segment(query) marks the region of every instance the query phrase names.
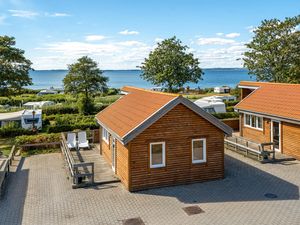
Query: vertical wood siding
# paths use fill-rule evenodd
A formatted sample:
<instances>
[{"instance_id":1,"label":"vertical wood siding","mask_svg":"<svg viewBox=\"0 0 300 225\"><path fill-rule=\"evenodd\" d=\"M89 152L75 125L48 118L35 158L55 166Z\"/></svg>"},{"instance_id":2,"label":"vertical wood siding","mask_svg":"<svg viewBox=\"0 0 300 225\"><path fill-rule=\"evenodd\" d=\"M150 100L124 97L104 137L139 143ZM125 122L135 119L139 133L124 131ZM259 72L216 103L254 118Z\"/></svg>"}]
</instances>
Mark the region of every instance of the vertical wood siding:
<instances>
[{"instance_id":1,"label":"vertical wood siding","mask_svg":"<svg viewBox=\"0 0 300 225\"><path fill-rule=\"evenodd\" d=\"M193 112L181 104L170 111L164 116L131 141L130 146L130 181L129 190L133 191L138 190L162 186L166 186L215 179L223 178L224 174L224 136L223 132L210 123ZM165 141L166 145L166 167L160 168L150 169L150 154L149 143L158 141ZM207 162L200 164L192 164L192 155L191 142L193 138L200 138L205 136L207 147Z\"/></svg>"},{"instance_id":2,"label":"vertical wood siding","mask_svg":"<svg viewBox=\"0 0 300 225\"><path fill-rule=\"evenodd\" d=\"M300 160L300 125L293 124L285 122L283 122L281 123L282 129L282 153L292 156Z\"/></svg>"}]
</instances>

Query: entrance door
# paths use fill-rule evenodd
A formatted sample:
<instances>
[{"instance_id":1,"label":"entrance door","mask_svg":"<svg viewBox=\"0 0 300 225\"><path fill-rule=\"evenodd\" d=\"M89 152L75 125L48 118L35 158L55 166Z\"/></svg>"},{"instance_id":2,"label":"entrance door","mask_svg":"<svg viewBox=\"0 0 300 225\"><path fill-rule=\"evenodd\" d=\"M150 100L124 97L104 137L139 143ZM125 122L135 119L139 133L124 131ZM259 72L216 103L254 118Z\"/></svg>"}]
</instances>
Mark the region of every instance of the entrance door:
<instances>
[{"instance_id":1,"label":"entrance door","mask_svg":"<svg viewBox=\"0 0 300 225\"><path fill-rule=\"evenodd\" d=\"M280 122L278 121L272 121L272 125L271 130L272 128L271 137L272 142L274 142L274 147L276 151L280 151L281 150L280 147L281 142L280 144L281 137L279 136L281 136L280 131Z\"/></svg>"},{"instance_id":2,"label":"entrance door","mask_svg":"<svg viewBox=\"0 0 300 225\"><path fill-rule=\"evenodd\" d=\"M112 138L112 150L111 148L112 154L112 169L115 173L116 156L116 139L114 138Z\"/></svg>"}]
</instances>

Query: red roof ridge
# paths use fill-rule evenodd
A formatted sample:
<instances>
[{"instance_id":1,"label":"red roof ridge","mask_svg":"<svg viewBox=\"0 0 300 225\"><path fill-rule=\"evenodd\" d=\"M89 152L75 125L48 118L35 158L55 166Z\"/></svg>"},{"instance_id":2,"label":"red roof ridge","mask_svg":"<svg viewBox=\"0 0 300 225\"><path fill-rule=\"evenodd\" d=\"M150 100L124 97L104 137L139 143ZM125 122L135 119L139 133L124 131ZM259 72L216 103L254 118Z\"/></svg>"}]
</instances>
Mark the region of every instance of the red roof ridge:
<instances>
[{"instance_id":1,"label":"red roof ridge","mask_svg":"<svg viewBox=\"0 0 300 225\"><path fill-rule=\"evenodd\" d=\"M300 84L286 83L282 83L270 82L266 82L250 81L240 81L239 85L247 84L260 86L261 85L290 85L295 86L299 85L300 87Z\"/></svg>"},{"instance_id":2,"label":"red roof ridge","mask_svg":"<svg viewBox=\"0 0 300 225\"><path fill-rule=\"evenodd\" d=\"M132 86L123 86L125 87L121 88L122 90L127 91L125 90L126 88L133 89L139 91L149 92L150 93L159 94L171 96L178 97L182 95L178 94L165 92L155 91L142 88L140 88Z\"/></svg>"}]
</instances>

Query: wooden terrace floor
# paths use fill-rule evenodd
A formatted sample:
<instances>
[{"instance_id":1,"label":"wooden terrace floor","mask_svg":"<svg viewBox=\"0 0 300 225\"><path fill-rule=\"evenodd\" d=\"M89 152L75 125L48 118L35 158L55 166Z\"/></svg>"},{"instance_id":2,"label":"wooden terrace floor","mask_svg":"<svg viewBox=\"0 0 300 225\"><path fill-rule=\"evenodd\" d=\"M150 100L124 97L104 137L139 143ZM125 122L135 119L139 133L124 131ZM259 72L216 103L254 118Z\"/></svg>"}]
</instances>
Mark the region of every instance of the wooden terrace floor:
<instances>
[{"instance_id":1,"label":"wooden terrace floor","mask_svg":"<svg viewBox=\"0 0 300 225\"><path fill-rule=\"evenodd\" d=\"M94 183L97 184L101 184L119 182L121 181L118 178L114 173L111 167L100 154L98 149L94 146L90 149L87 149L83 150L83 149L71 151L71 153L76 163L83 162L94 162Z\"/></svg>"}]
</instances>

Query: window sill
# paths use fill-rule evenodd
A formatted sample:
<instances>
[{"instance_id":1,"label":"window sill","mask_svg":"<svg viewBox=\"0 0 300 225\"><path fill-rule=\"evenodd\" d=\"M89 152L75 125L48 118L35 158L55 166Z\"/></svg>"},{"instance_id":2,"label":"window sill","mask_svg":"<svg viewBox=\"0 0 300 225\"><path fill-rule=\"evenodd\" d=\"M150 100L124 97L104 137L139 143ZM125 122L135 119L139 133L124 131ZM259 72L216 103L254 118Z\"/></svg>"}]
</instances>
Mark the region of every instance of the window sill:
<instances>
[{"instance_id":1,"label":"window sill","mask_svg":"<svg viewBox=\"0 0 300 225\"><path fill-rule=\"evenodd\" d=\"M207 163L206 159L205 161L203 160L200 161L192 161L192 165L203 164Z\"/></svg>"},{"instance_id":2,"label":"window sill","mask_svg":"<svg viewBox=\"0 0 300 225\"><path fill-rule=\"evenodd\" d=\"M252 129L259 131L263 131L263 128L258 128L246 125L244 125L244 127Z\"/></svg>"},{"instance_id":3,"label":"window sill","mask_svg":"<svg viewBox=\"0 0 300 225\"><path fill-rule=\"evenodd\" d=\"M153 165L155 166L150 166L150 169L155 169L164 168L167 166L163 165Z\"/></svg>"}]
</instances>

